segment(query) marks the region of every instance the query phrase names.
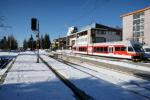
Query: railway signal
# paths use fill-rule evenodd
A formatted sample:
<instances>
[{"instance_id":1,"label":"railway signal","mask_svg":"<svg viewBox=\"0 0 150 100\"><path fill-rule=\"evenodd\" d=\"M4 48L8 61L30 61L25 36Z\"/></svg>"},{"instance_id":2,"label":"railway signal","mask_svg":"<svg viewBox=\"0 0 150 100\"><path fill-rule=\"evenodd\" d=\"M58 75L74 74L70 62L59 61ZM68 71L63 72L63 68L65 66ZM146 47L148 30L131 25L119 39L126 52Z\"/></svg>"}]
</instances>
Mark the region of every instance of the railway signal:
<instances>
[{"instance_id":1,"label":"railway signal","mask_svg":"<svg viewBox=\"0 0 150 100\"><path fill-rule=\"evenodd\" d=\"M36 41L37 53L37 63L39 63L39 22L37 18L32 18L31 21L31 26L32 32L33 30L36 34L37 42Z\"/></svg>"},{"instance_id":2,"label":"railway signal","mask_svg":"<svg viewBox=\"0 0 150 100\"><path fill-rule=\"evenodd\" d=\"M37 31L38 29L38 28L37 25L38 27L37 23L38 25L37 20L36 18L32 18L31 21L31 28L33 31Z\"/></svg>"}]
</instances>

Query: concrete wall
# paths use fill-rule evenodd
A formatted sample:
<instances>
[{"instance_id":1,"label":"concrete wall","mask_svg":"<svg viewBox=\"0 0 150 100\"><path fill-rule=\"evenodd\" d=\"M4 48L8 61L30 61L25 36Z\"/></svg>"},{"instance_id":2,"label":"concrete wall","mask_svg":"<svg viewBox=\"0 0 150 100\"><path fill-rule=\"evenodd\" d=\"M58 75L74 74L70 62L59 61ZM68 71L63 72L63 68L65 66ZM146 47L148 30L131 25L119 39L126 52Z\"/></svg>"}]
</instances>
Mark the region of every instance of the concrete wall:
<instances>
[{"instance_id":1,"label":"concrete wall","mask_svg":"<svg viewBox=\"0 0 150 100\"><path fill-rule=\"evenodd\" d=\"M145 43L150 45L150 9L148 10L146 10L145 13L144 26L144 41Z\"/></svg>"},{"instance_id":2,"label":"concrete wall","mask_svg":"<svg viewBox=\"0 0 150 100\"><path fill-rule=\"evenodd\" d=\"M133 15L131 15L123 17L123 41L127 40L132 38L133 34Z\"/></svg>"}]
</instances>

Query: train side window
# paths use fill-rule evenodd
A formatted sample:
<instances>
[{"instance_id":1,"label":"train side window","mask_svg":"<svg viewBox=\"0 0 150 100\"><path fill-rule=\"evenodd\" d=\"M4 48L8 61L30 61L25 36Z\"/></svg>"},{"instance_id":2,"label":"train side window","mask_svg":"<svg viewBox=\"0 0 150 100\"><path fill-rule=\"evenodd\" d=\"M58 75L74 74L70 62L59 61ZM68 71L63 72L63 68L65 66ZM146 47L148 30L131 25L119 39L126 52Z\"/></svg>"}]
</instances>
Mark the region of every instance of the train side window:
<instances>
[{"instance_id":1,"label":"train side window","mask_svg":"<svg viewBox=\"0 0 150 100\"><path fill-rule=\"evenodd\" d=\"M100 47L97 47L97 52L101 52L101 51Z\"/></svg>"},{"instance_id":2,"label":"train side window","mask_svg":"<svg viewBox=\"0 0 150 100\"><path fill-rule=\"evenodd\" d=\"M120 47L115 47L115 51L120 51Z\"/></svg>"},{"instance_id":3,"label":"train side window","mask_svg":"<svg viewBox=\"0 0 150 100\"><path fill-rule=\"evenodd\" d=\"M95 49L96 52L99 52L97 51L99 50L97 46Z\"/></svg>"},{"instance_id":4,"label":"train side window","mask_svg":"<svg viewBox=\"0 0 150 100\"><path fill-rule=\"evenodd\" d=\"M95 47L94 50L94 52L101 52L100 47Z\"/></svg>"},{"instance_id":5,"label":"train side window","mask_svg":"<svg viewBox=\"0 0 150 100\"><path fill-rule=\"evenodd\" d=\"M84 46L83 51L87 51L87 48L85 47Z\"/></svg>"},{"instance_id":6,"label":"train side window","mask_svg":"<svg viewBox=\"0 0 150 100\"><path fill-rule=\"evenodd\" d=\"M121 47L121 51L126 51L126 47Z\"/></svg>"},{"instance_id":7,"label":"train side window","mask_svg":"<svg viewBox=\"0 0 150 100\"><path fill-rule=\"evenodd\" d=\"M96 52L96 48L94 46L94 52Z\"/></svg>"},{"instance_id":8,"label":"train side window","mask_svg":"<svg viewBox=\"0 0 150 100\"><path fill-rule=\"evenodd\" d=\"M128 47L128 51L131 52L133 52L133 48L132 47Z\"/></svg>"},{"instance_id":9,"label":"train side window","mask_svg":"<svg viewBox=\"0 0 150 100\"><path fill-rule=\"evenodd\" d=\"M98 46L96 50L98 53L100 51Z\"/></svg>"},{"instance_id":10,"label":"train side window","mask_svg":"<svg viewBox=\"0 0 150 100\"><path fill-rule=\"evenodd\" d=\"M104 47L104 52L108 52L108 48L106 47Z\"/></svg>"},{"instance_id":11,"label":"train side window","mask_svg":"<svg viewBox=\"0 0 150 100\"><path fill-rule=\"evenodd\" d=\"M104 52L104 47L101 47L101 52Z\"/></svg>"}]
</instances>

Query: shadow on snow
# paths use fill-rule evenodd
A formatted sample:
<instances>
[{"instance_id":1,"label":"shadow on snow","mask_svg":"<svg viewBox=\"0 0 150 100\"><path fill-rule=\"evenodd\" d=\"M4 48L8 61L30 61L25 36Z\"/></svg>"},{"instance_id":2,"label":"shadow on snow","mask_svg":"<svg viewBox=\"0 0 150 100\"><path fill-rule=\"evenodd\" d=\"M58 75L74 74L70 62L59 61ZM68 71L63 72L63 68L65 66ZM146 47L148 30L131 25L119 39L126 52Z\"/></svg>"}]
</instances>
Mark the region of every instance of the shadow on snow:
<instances>
[{"instance_id":1,"label":"shadow on snow","mask_svg":"<svg viewBox=\"0 0 150 100\"><path fill-rule=\"evenodd\" d=\"M10 100L11 98L15 100L71 100L74 99L69 97L73 97L73 92L69 92L70 90L66 88L64 84L63 85L60 81L54 80L52 81L48 81L32 83L27 83L9 84L4 84L0 85L0 100ZM113 85L115 84L107 83L106 81L94 79L84 78L82 79L70 79L74 84L78 84L78 86L77 87L85 91L85 93L96 99L101 100L113 100L142 100L143 98L134 93L127 91L123 89L119 86ZM138 83L142 84L146 84L143 82L138 82ZM120 83L123 84L129 84L127 83ZM68 96L69 95L71 96Z\"/></svg>"}]
</instances>

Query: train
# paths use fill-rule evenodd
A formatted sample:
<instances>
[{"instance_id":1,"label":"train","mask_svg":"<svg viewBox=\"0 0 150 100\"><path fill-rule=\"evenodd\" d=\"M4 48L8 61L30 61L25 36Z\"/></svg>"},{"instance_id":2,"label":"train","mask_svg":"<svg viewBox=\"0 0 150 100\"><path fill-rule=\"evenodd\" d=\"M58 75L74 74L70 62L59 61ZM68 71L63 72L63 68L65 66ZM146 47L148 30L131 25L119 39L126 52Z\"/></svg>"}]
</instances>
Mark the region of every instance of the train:
<instances>
[{"instance_id":1,"label":"train","mask_svg":"<svg viewBox=\"0 0 150 100\"><path fill-rule=\"evenodd\" d=\"M77 43L72 46L72 49L73 53L84 54L89 55L93 55L106 57L117 58L129 59L136 60L142 60L143 58L144 52L141 45L140 44L140 43L133 41L119 41L117 42L113 42L97 43L93 43L81 44Z\"/></svg>"}]
</instances>

